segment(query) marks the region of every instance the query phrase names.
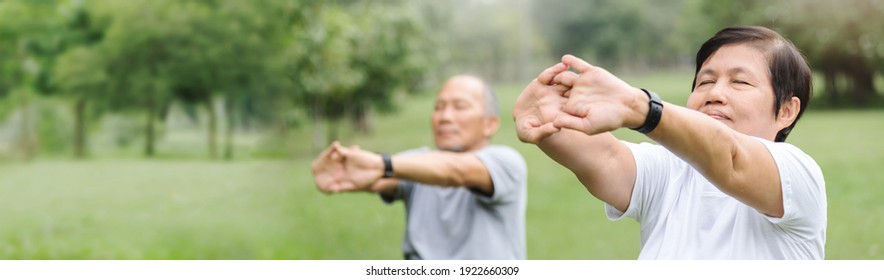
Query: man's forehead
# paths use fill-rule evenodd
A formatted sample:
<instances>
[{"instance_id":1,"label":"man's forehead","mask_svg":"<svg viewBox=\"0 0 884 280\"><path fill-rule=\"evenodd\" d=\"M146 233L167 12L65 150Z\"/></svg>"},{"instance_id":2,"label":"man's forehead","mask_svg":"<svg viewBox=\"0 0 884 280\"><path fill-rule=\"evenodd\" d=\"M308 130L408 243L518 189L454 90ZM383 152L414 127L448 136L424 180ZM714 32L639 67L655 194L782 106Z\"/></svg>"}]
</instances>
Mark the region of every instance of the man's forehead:
<instances>
[{"instance_id":1,"label":"man's forehead","mask_svg":"<svg viewBox=\"0 0 884 280\"><path fill-rule=\"evenodd\" d=\"M466 76L458 76L448 80L441 88L436 100L472 100L481 101L483 96L483 85L482 81L472 77Z\"/></svg>"}]
</instances>

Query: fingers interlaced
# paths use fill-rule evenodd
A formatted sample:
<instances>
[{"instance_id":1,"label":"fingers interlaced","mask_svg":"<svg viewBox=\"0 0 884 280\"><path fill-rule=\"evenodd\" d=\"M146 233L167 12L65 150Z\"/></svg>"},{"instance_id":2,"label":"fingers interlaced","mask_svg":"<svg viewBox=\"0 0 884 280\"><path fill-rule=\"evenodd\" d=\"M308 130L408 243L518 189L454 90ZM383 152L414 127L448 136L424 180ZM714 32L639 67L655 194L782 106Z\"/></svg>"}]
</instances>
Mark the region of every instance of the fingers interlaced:
<instances>
[{"instance_id":1,"label":"fingers interlaced","mask_svg":"<svg viewBox=\"0 0 884 280\"><path fill-rule=\"evenodd\" d=\"M336 141L319 154L313 163L312 170L317 188L322 192L328 194L337 192L341 190L342 178L343 174L340 174L343 170L342 162L345 156L348 151Z\"/></svg>"},{"instance_id":2,"label":"fingers interlaced","mask_svg":"<svg viewBox=\"0 0 884 280\"><path fill-rule=\"evenodd\" d=\"M562 85L568 88L569 88L573 87L575 83L579 78L580 76L576 73L570 71L566 71L560 73L554 77L553 81L555 84Z\"/></svg>"},{"instance_id":3,"label":"fingers interlaced","mask_svg":"<svg viewBox=\"0 0 884 280\"><path fill-rule=\"evenodd\" d=\"M553 77L562 72L567 70L569 68L562 63L558 63L553 66L546 69L538 76L537 81L544 85L553 85Z\"/></svg>"}]
</instances>

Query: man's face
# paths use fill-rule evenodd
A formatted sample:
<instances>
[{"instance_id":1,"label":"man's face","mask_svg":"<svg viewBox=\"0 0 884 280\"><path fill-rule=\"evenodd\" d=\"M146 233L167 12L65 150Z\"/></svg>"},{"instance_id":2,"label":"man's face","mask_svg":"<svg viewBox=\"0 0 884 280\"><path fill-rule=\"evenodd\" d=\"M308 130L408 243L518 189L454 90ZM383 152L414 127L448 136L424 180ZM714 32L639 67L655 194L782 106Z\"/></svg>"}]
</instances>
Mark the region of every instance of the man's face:
<instances>
[{"instance_id":1,"label":"man's face","mask_svg":"<svg viewBox=\"0 0 884 280\"><path fill-rule=\"evenodd\" d=\"M478 149L487 144L487 138L495 131L488 127L490 117L485 117L483 104L484 100L484 84L476 78L465 76L458 76L448 80L443 86L437 97L432 118L435 145L441 150L458 151L470 151Z\"/></svg>"},{"instance_id":2,"label":"man's face","mask_svg":"<svg viewBox=\"0 0 884 280\"><path fill-rule=\"evenodd\" d=\"M723 123L733 129L747 135L759 137L773 141L778 131L783 128L777 124L774 112L774 95L767 62L762 53L756 49L744 44L724 45L711 56L704 63L698 73L694 90L688 100L688 108L699 111Z\"/></svg>"}]
</instances>

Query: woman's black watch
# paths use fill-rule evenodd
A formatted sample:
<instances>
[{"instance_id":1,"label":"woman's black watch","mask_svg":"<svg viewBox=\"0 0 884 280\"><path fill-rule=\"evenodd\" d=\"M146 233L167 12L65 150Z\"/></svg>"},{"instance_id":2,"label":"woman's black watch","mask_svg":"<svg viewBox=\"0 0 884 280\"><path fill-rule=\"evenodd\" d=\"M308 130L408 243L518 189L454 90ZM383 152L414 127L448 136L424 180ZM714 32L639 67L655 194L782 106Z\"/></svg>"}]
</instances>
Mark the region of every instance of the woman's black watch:
<instances>
[{"instance_id":1,"label":"woman's black watch","mask_svg":"<svg viewBox=\"0 0 884 280\"><path fill-rule=\"evenodd\" d=\"M659 96L655 93L651 91L644 89L640 89L646 93L649 98L649 108L647 116L645 121L643 125L637 128L632 128L632 129L644 134L650 133L652 131L656 128L660 121L663 110L663 103Z\"/></svg>"}]
</instances>

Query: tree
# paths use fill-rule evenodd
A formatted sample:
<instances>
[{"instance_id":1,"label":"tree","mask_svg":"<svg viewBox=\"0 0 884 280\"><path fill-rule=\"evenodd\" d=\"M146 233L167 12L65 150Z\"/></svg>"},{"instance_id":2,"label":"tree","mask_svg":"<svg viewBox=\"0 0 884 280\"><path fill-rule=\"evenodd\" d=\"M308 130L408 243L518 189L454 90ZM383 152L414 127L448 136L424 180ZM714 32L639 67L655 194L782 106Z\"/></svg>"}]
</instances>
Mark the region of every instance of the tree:
<instances>
[{"instance_id":1,"label":"tree","mask_svg":"<svg viewBox=\"0 0 884 280\"><path fill-rule=\"evenodd\" d=\"M51 79L52 90L71 97L74 103L74 139L73 144L74 156L78 158L84 157L86 153L86 121L87 104L90 99L96 99L104 90L104 85L107 81L104 63L104 58L94 46L103 38L104 25L97 22L85 4L80 1L72 1L61 5L59 10L60 23L54 31L59 37L58 55L54 60Z\"/></svg>"},{"instance_id":2,"label":"tree","mask_svg":"<svg viewBox=\"0 0 884 280\"><path fill-rule=\"evenodd\" d=\"M34 96L48 92L48 72L51 68L52 56L57 47L51 31L57 22L53 20L52 15L55 1L46 0L36 1L8 1L0 2L0 18L4 19L0 27L0 97L9 97L13 99L11 103L17 104L21 113L20 130L18 134L18 145L25 159L30 159L36 155L39 141L32 129L31 110L31 100Z\"/></svg>"},{"instance_id":3,"label":"tree","mask_svg":"<svg viewBox=\"0 0 884 280\"><path fill-rule=\"evenodd\" d=\"M326 141L337 138L337 121L344 117L350 103L353 91L364 81L366 75L352 67L352 54L357 47L355 39L359 31L351 21L352 17L338 7L315 4L309 8L307 20L294 28L295 31L293 45L290 50L290 58L289 75L293 83L296 102L310 113L314 128L312 146L314 151L319 151L327 144L322 138L321 128L326 118L331 122Z\"/></svg>"},{"instance_id":4,"label":"tree","mask_svg":"<svg viewBox=\"0 0 884 280\"><path fill-rule=\"evenodd\" d=\"M220 99L224 104L227 127L225 157L232 157L232 133L234 126L232 117L236 108L235 104L244 102L248 95L254 96L260 92L267 93L268 89L279 88L279 81L284 80L278 61L284 46L281 40L290 17L277 11L286 11L288 3L282 1L266 2L262 5L232 0L220 0L198 5L189 5L185 8L188 18L186 29L192 30L191 35L184 39L181 47L174 50L172 54L176 64L171 82L175 97L183 101L204 105L208 112L208 151L211 158L218 158L217 131L219 126L218 114L212 100Z\"/></svg>"},{"instance_id":5,"label":"tree","mask_svg":"<svg viewBox=\"0 0 884 280\"><path fill-rule=\"evenodd\" d=\"M294 88L294 98L297 104L308 111L313 121L313 148L316 152L333 139L337 139L338 123L347 116L356 123L357 130L368 132L367 116L370 110L389 112L395 109L394 97L401 93L414 93L418 91L434 52L421 38L427 31L417 16L418 10L409 5L372 5L357 3L345 5L333 5L314 3L305 10L306 19L294 28L293 44L289 54L289 72ZM322 140L322 124L329 123L325 141Z\"/></svg>"},{"instance_id":6,"label":"tree","mask_svg":"<svg viewBox=\"0 0 884 280\"><path fill-rule=\"evenodd\" d=\"M881 64L884 60L884 34L879 27L884 25L884 2L871 0L855 0L840 2L818 1L783 1L779 5L796 13L781 13L768 15L774 26L782 30L807 56L815 70L822 72L824 79L824 92L828 97L830 105L840 105L847 104L857 107L867 106L880 97L874 84L875 77L884 70ZM823 18L827 20L817 20Z\"/></svg>"},{"instance_id":7,"label":"tree","mask_svg":"<svg viewBox=\"0 0 884 280\"><path fill-rule=\"evenodd\" d=\"M139 0L122 2L107 1L100 12L112 18L112 22L100 47L107 61L108 85L108 96L106 100L112 108L119 110L140 109L146 111L145 128L145 155L149 157L155 155L156 121L162 118L161 109L172 101L172 80L177 73L174 51L184 46L190 31L186 29L188 15L186 10L182 10L177 1L164 0L154 1Z\"/></svg>"},{"instance_id":8,"label":"tree","mask_svg":"<svg viewBox=\"0 0 884 280\"><path fill-rule=\"evenodd\" d=\"M207 148L209 156L215 159L218 155L217 131L219 124L215 101L223 102L228 117L225 156L232 157L233 116L235 111L248 105L271 103L275 92L285 87L288 81L282 73L283 63L284 33L293 21L297 21L297 12L301 1L287 0L268 1L258 5L249 2L225 0L189 1L127 1L97 0L89 9L74 9L63 17L63 42L69 46L89 46L97 42L94 48L72 48L64 57L64 64L82 63L81 59L96 59L90 63L95 69L88 69L83 65L60 65L55 85L66 93L83 91L100 83L104 98L97 105L120 111L141 111L146 113L145 130L145 154L150 157L155 153L156 121L161 120L173 100L182 101L190 106L203 106L208 112ZM76 80L77 72L92 70L105 74ZM74 96L86 96L79 93L70 93Z\"/></svg>"},{"instance_id":9,"label":"tree","mask_svg":"<svg viewBox=\"0 0 884 280\"><path fill-rule=\"evenodd\" d=\"M87 47L76 47L66 52L59 57L52 77L59 90L70 96L74 99L74 155L79 158L84 157L86 153L85 149L86 137L86 108L88 100L92 99L94 95L102 93L104 85L108 78L102 63L103 57L97 53L96 49Z\"/></svg>"},{"instance_id":10,"label":"tree","mask_svg":"<svg viewBox=\"0 0 884 280\"><path fill-rule=\"evenodd\" d=\"M358 132L366 133L371 132L367 116L373 108L383 113L394 111L396 107L393 98L397 93L414 94L421 89L422 81L432 61L428 53L433 53L423 36L428 30L416 16L416 11L409 6L393 9L383 6L360 4L353 7L358 15L357 25L364 27L357 39L359 47L354 50L352 67L363 73L366 79L353 90L353 97L350 101L353 107L349 113Z\"/></svg>"}]
</instances>

